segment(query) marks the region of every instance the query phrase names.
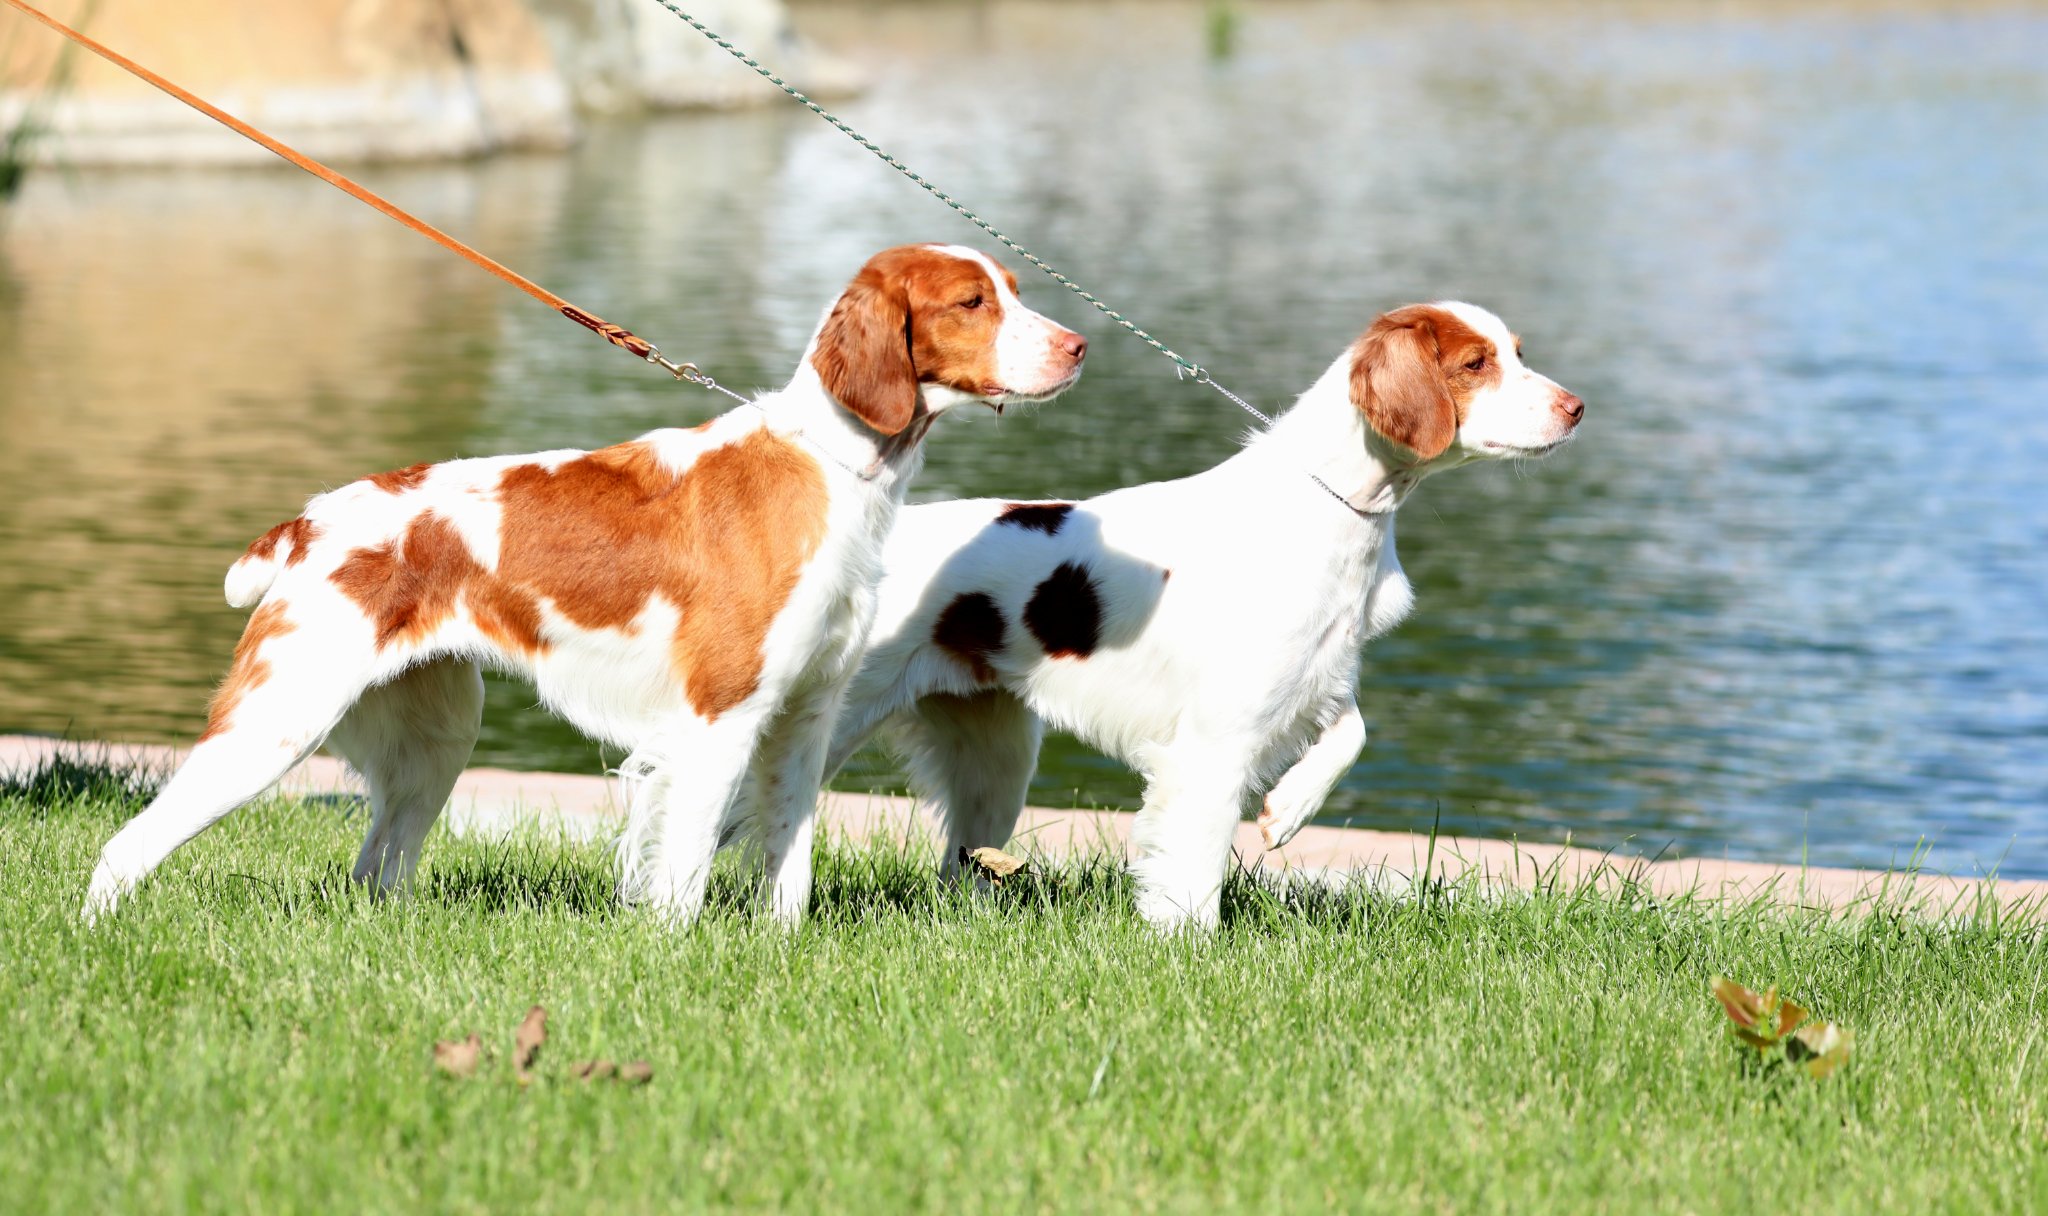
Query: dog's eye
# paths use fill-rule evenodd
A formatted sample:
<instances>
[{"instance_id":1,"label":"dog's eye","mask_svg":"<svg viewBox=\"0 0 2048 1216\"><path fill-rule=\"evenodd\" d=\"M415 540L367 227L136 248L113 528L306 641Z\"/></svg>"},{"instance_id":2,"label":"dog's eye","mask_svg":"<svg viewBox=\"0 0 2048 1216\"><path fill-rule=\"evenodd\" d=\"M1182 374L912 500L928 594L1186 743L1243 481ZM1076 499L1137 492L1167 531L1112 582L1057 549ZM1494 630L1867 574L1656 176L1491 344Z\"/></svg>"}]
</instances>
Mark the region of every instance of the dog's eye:
<instances>
[{"instance_id":1,"label":"dog's eye","mask_svg":"<svg viewBox=\"0 0 2048 1216\"><path fill-rule=\"evenodd\" d=\"M969 299L960 303L960 307L967 310L972 310L977 309L983 304L983 297L978 294Z\"/></svg>"},{"instance_id":2,"label":"dog's eye","mask_svg":"<svg viewBox=\"0 0 2048 1216\"><path fill-rule=\"evenodd\" d=\"M1486 356L1482 354L1467 362L1464 366L1466 370L1476 372L1482 370L1486 363Z\"/></svg>"}]
</instances>

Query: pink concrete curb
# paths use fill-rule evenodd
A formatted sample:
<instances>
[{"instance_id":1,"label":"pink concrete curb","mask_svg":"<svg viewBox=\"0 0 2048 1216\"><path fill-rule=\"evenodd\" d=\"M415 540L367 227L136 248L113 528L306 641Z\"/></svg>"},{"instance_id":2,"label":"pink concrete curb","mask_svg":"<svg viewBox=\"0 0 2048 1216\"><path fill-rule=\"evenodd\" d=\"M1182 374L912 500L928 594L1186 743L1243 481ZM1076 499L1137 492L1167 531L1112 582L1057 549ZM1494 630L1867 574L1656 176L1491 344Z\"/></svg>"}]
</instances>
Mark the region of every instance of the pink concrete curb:
<instances>
[{"instance_id":1,"label":"pink concrete curb","mask_svg":"<svg viewBox=\"0 0 2048 1216\"><path fill-rule=\"evenodd\" d=\"M2004 911L2039 916L2048 910L2048 880L1999 880L1699 859L1638 862L1578 847L1453 837L1438 838L1432 858L1426 835L1309 826L1281 850L1265 850L1254 823L1239 827L1235 849L1245 866L1317 879L1366 873L1403 887L1419 876L1428 857L1432 876L1454 882L1475 871L1486 883L1523 889L1554 881L1568 888L1588 879L1608 889L1633 880L1657 895L1847 910L1881 901L1937 915L1967 914L1988 900ZM620 813L613 780L602 776L475 768L457 782L446 821L456 834L502 833L523 825L540 825L586 839L613 831ZM1105 848L1125 849L1133 817L1130 813L1026 808L1015 842L1017 850L1063 856ZM874 838L929 841L925 820L910 799L828 791L823 800L823 825L830 834L857 842ZM60 751L145 766L167 766L183 752L163 745L60 741L43 737L0 735L0 773L34 766ZM280 787L295 794L360 792L360 785L339 760L317 755L288 775Z\"/></svg>"}]
</instances>

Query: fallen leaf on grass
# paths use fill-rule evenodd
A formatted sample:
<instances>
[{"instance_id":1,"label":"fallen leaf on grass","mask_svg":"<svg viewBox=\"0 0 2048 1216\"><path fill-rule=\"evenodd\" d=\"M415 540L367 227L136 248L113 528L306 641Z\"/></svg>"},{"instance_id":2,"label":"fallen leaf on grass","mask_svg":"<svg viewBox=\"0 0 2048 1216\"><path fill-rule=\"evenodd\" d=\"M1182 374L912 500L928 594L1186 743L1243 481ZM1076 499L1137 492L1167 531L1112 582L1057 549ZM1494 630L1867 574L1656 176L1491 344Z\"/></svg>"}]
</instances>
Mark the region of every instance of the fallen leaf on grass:
<instances>
[{"instance_id":1,"label":"fallen leaf on grass","mask_svg":"<svg viewBox=\"0 0 2048 1216\"><path fill-rule=\"evenodd\" d=\"M529 1068L546 1040L547 1013L543 1005L532 1006L515 1033L514 1068L522 1085L530 1081Z\"/></svg>"},{"instance_id":2,"label":"fallen leaf on grass","mask_svg":"<svg viewBox=\"0 0 2048 1216\"><path fill-rule=\"evenodd\" d=\"M479 1034L471 1033L466 1039L457 1041L436 1041L433 1047L433 1056L436 1067L447 1074L457 1077L467 1077L474 1074L480 1064L482 1056L482 1043Z\"/></svg>"},{"instance_id":3,"label":"fallen leaf on grass","mask_svg":"<svg viewBox=\"0 0 2048 1216\"><path fill-rule=\"evenodd\" d=\"M1006 879L1024 870L1027 864L1024 860L1010 855L992 847L983 847L970 850L962 846L960 852L960 860L963 865L972 865L990 882L999 885Z\"/></svg>"},{"instance_id":4,"label":"fallen leaf on grass","mask_svg":"<svg viewBox=\"0 0 2048 1216\"><path fill-rule=\"evenodd\" d=\"M547 1011L542 1005L531 1007L515 1033L513 1064L519 1086L529 1086L535 1077L531 1070L547 1037ZM450 1076L469 1077L478 1071L485 1053L480 1035L472 1033L465 1040L435 1043L433 1055L436 1067ZM571 1076L588 1083L612 1078L620 1083L636 1086L648 1084L654 1075L651 1065L645 1061L634 1061L619 1065L608 1059L596 1059L570 1065Z\"/></svg>"},{"instance_id":5,"label":"fallen leaf on grass","mask_svg":"<svg viewBox=\"0 0 2048 1216\"><path fill-rule=\"evenodd\" d=\"M653 1073L651 1065L644 1061L632 1061L620 1065L604 1058L580 1063L572 1067L572 1075L581 1081L594 1082L609 1078L621 1083L634 1086L645 1085L651 1081Z\"/></svg>"}]
</instances>

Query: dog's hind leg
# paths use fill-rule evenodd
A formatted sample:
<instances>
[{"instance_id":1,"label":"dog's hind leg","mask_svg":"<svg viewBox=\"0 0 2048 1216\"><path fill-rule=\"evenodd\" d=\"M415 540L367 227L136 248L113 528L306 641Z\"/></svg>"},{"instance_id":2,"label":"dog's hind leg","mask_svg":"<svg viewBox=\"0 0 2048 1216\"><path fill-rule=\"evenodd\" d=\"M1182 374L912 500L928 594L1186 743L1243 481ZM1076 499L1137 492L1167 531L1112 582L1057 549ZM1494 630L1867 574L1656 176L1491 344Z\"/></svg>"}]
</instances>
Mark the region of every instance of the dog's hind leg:
<instances>
[{"instance_id":1,"label":"dog's hind leg","mask_svg":"<svg viewBox=\"0 0 2048 1216\"><path fill-rule=\"evenodd\" d=\"M474 661L445 659L417 666L367 691L333 729L328 742L363 776L371 798L372 818L352 876L380 893L404 888L412 878L426 837L445 807L451 788L470 757L480 729L484 693L481 675Z\"/></svg>"},{"instance_id":2,"label":"dog's hind leg","mask_svg":"<svg viewBox=\"0 0 2048 1216\"><path fill-rule=\"evenodd\" d=\"M370 639L337 638L333 629L301 629L291 607L275 598L255 611L236 650L230 671L210 706L208 724L194 748L157 797L105 845L93 874L82 915L88 922L109 911L177 848L232 811L261 795L292 767L316 749L370 680Z\"/></svg>"},{"instance_id":3,"label":"dog's hind leg","mask_svg":"<svg viewBox=\"0 0 2048 1216\"><path fill-rule=\"evenodd\" d=\"M929 801L944 833L943 873L957 875L961 848L1007 845L1016 826L1037 761L1042 735L1042 721L1009 693L990 691L964 696L937 694L923 698L906 715L901 740L915 789Z\"/></svg>"},{"instance_id":4,"label":"dog's hind leg","mask_svg":"<svg viewBox=\"0 0 2048 1216\"><path fill-rule=\"evenodd\" d=\"M916 692L900 671L871 652L841 697L839 709L834 718L832 734L822 767L822 777L828 780L839 772L847 762L890 718L914 703Z\"/></svg>"}]
</instances>

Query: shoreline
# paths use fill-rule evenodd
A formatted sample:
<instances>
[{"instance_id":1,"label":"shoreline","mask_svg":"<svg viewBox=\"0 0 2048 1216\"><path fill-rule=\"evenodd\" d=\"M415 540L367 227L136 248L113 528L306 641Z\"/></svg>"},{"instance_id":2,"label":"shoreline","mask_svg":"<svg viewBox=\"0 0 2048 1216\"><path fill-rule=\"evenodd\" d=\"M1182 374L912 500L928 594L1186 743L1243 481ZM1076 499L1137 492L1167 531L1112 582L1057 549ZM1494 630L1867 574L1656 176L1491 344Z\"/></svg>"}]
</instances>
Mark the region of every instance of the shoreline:
<instances>
[{"instance_id":1,"label":"shoreline","mask_svg":"<svg viewBox=\"0 0 2048 1216\"><path fill-rule=\"evenodd\" d=\"M1968 878L1930 873L1815 867L1701 858L1649 861L1576 846L1438 836L1364 829L1306 826L1282 850L1265 850L1255 823L1240 823L1234 847L1241 866L1316 881L1363 879L1397 888L1409 886L1427 869L1428 878L1454 884L1476 873L1483 885L1522 890L1590 883L1605 891L1636 883L1658 897L1741 903L1764 901L1783 906L1845 912L1884 906L1944 916L1991 910L2036 918L2048 910L2048 880ZM469 768L459 777L443 822L456 835L497 835L528 827L550 828L584 840L614 831L621 815L616 779L607 776ZM1133 813L1025 807L1015 837L1022 850L1063 857L1086 851L1127 848ZM910 798L826 790L821 799L820 831L850 841L931 839L924 817ZM165 745L0 734L0 773L31 769L59 755L145 768L169 768L186 750ZM317 754L288 773L276 790L301 796L361 794L361 785L338 758Z\"/></svg>"}]
</instances>

